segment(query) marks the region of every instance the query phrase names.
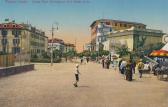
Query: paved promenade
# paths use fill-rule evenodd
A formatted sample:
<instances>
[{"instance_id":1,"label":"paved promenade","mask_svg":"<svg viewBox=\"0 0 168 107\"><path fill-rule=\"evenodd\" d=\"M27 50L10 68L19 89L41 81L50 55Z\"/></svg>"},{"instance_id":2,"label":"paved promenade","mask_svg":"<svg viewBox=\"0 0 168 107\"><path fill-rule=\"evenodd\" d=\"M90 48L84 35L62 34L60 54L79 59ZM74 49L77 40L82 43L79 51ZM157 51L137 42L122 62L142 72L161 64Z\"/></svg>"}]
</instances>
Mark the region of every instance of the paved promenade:
<instances>
[{"instance_id":1,"label":"paved promenade","mask_svg":"<svg viewBox=\"0 0 168 107\"><path fill-rule=\"evenodd\" d=\"M83 65L80 65L80 69L81 75L79 86L80 87L76 88L72 85L75 79L73 74L75 67L75 63L59 63L61 64L56 64L52 67L48 64L36 64L36 70L34 71L20 74L3 78L0 78L0 107L168 107L168 82L156 80L158 79L152 75L144 75L142 79L139 79L137 73L134 77L135 80L131 82L124 80L123 76L116 71L112 69L109 70L101 68L101 65L95 63L91 63Z\"/></svg>"}]
</instances>

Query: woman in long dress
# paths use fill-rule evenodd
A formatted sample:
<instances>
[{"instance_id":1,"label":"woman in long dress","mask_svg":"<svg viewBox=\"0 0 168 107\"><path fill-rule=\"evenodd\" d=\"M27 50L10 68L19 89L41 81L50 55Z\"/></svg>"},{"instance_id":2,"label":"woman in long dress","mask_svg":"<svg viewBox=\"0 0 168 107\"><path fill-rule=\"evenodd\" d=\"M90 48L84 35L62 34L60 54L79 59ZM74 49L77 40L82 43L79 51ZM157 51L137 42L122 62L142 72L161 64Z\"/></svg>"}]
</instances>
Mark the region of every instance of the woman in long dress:
<instances>
[{"instance_id":1,"label":"woman in long dress","mask_svg":"<svg viewBox=\"0 0 168 107\"><path fill-rule=\"evenodd\" d=\"M132 81L132 71L133 67L132 69L133 65L133 64L131 60L129 60L126 66L126 80L131 81Z\"/></svg>"}]
</instances>

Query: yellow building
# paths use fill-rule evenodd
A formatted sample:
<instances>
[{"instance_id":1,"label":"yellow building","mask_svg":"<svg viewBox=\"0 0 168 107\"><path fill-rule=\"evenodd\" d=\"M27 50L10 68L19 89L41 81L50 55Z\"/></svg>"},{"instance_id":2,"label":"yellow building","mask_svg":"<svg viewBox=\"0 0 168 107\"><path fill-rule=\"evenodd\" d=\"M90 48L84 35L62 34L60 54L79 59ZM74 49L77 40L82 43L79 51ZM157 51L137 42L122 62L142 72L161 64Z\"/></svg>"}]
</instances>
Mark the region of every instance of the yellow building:
<instances>
[{"instance_id":1,"label":"yellow building","mask_svg":"<svg viewBox=\"0 0 168 107\"><path fill-rule=\"evenodd\" d=\"M29 54L29 56L35 54L40 56L42 53L47 51L48 41L48 37L46 37L44 32L35 28L30 25L24 24L19 24L12 22L7 22L9 23L4 23L0 24L0 53L5 54L3 53L8 53L13 54L17 56L19 54L25 55L24 58L28 58L28 56L25 56Z\"/></svg>"},{"instance_id":2,"label":"yellow building","mask_svg":"<svg viewBox=\"0 0 168 107\"><path fill-rule=\"evenodd\" d=\"M98 20L97 20L93 22L90 26L91 30L91 37L92 51L95 51L96 49L96 40L98 36L98 32L97 28L98 30L98 25L101 23L105 24L104 25L112 28L112 31L115 31L128 29L132 27L140 29L146 29L146 25L141 23L133 22L124 21L118 20L102 19ZM106 30L102 32L107 32ZM104 36L107 34L103 33L104 34L106 34L102 36ZM105 29L104 27L103 29Z\"/></svg>"},{"instance_id":3,"label":"yellow building","mask_svg":"<svg viewBox=\"0 0 168 107\"><path fill-rule=\"evenodd\" d=\"M76 51L75 46L74 44L68 43L64 43L64 53L66 53L70 51Z\"/></svg>"},{"instance_id":4,"label":"yellow building","mask_svg":"<svg viewBox=\"0 0 168 107\"><path fill-rule=\"evenodd\" d=\"M159 30L147 29L131 28L129 29L121 30L114 32L109 33L108 38L110 41L110 46L109 44L110 49L108 50L112 51L116 50L117 47L124 46L128 47L130 51L141 50L147 49L149 48L155 44L163 42L162 41L162 37L164 34L163 32Z\"/></svg>"}]
</instances>

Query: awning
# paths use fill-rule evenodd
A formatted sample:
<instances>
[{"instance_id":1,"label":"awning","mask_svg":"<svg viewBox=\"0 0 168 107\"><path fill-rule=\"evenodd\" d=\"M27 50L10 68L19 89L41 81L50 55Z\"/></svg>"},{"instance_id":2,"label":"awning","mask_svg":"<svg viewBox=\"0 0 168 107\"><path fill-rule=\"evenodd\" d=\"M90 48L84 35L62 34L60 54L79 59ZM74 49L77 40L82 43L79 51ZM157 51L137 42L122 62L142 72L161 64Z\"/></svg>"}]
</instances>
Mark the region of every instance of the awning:
<instances>
[{"instance_id":1,"label":"awning","mask_svg":"<svg viewBox=\"0 0 168 107\"><path fill-rule=\"evenodd\" d=\"M164 50L155 50L157 51L153 51L149 56L154 57L168 57L168 51Z\"/></svg>"}]
</instances>

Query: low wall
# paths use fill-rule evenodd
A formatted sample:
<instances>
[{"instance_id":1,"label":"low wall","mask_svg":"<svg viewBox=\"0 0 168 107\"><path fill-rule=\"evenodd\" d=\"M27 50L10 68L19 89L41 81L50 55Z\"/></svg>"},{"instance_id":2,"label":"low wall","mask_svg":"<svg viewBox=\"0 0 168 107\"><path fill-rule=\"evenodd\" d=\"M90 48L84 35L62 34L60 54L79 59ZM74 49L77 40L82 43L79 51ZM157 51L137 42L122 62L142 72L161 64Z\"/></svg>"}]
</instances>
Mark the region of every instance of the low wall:
<instances>
[{"instance_id":1,"label":"low wall","mask_svg":"<svg viewBox=\"0 0 168 107\"><path fill-rule=\"evenodd\" d=\"M4 68L0 68L0 77L2 77L16 74L20 73L34 70L34 64L30 64L28 65L19 66L15 66Z\"/></svg>"},{"instance_id":2,"label":"low wall","mask_svg":"<svg viewBox=\"0 0 168 107\"><path fill-rule=\"evenodd\" d=\"M0 67L5 67L14 66L14 61L15 59L13 54L10 54L6 55L0 55Z\"/></svg>"}]
</instances>

